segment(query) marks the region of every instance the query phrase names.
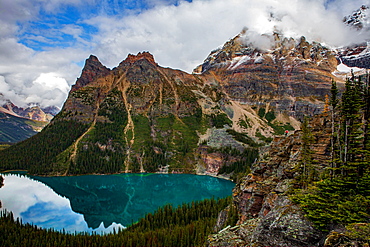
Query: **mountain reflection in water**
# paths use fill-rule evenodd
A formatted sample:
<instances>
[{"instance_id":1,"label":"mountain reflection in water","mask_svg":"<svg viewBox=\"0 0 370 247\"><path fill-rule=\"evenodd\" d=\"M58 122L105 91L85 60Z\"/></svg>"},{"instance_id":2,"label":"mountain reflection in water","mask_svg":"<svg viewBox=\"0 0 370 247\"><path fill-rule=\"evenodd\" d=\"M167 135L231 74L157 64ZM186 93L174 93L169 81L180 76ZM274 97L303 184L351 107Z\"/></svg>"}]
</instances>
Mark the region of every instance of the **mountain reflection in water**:
<instances>
[{"instance_id":1,"label":"mountain reflection in water","mask_svg":"<svg viewBox=\"0 0 370 247\"><path fill-rule=\"evenodd\" d=\"M159 207L169 203L175 206L208 198L221 198L231 195L231 191L234 186L233 182L208 176L200 176L189 174L128 174L106 175L92 175L64 177L47 177L25 176L10 174L4 174L4 185L0 190L0 197L3 207L13 212L16 217L21 217L24 222L29 222L45 228L63 229L74 232L86 231L109 232L114 228L129 225L143 217L146 213L153 212Z\"/></svg>"}]
</instances>

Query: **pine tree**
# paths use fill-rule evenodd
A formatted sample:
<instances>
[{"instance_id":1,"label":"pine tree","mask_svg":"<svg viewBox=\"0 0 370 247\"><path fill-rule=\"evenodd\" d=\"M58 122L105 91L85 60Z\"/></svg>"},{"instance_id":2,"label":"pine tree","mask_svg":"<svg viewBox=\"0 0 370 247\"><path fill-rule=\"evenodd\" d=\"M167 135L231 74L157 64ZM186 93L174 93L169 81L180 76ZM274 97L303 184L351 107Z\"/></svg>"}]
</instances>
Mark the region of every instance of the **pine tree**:
<instances>
[{"instance_id":1,"label":"pine tree","mask_svg":"<svg viewBox=\"0 0 370 247\"><path fill-rule=\"evenodd\" d=\"M303 122L302 125L302 142L301 155L302 159L300 163L300 174L299 181L298 183L301 188L306 189L309 184L316 179L316 172L312 155L313 155L313 151L311 149L311 144L313 143L314 139L312 133L309 128L309 122L307 117L305 117Z\"/></svg>"},{"instance_id":2,"label":"pine tree","mask_svg":"<svg viewBox=\"0 0 370 247\"><path fill-rule=\"evenodd\" d=\"M370 149L368 133L369 107L369 97L368 82L362 83L361 79L353 77L347 80L342 98L341 103L337 100L337 91L336 86L333 81L332 88L332 94L330 103L332 108L332 151L332 172L330 178L315 182L308 181L308 185L294 194L292 197L293 201L299 203L306 214L318 227L324 230L328 224L345 224L364 222L370 221ZM302 160L307 159L305 155L305 148L307 136L303 131L302 142ZM303 124L302 131L307 125Z\"/></svg>"},{"instance_id":3,"label":"pine tree","mask_svg":"<svg viewBox=\"0 0 370 247\"><path fill-rule=\"evenodd\" d=\"M338 97L338 93L339 93L336 82L332 79L331 95L329 105L330 103L331 109L331 123L332 127L331 144L331 166L330 177L333 178L336 172L336 170L339 166L340 159L338 154L340 153L340 149L339 151L340 145L338 136L339 134L339 126L337 121L338 113L338 106L339 102Z\"/></svg>"},{"instance_id":4,"label":"pine tree","mask_svg":"<svg viewBox=\"0 0 370 247\"><path fill-rule=\"evenodd\" d=\"M342 138L344 150L341 171L342 176L349 180L348 182L352 181L358 184L359 179L362 177L366 165L364 139L364 120L363 122L364 114L364 86L360 79L347 80L346 85L346 90L343 95L341 112L343 136Z\"/></svg>"}]
</instances>

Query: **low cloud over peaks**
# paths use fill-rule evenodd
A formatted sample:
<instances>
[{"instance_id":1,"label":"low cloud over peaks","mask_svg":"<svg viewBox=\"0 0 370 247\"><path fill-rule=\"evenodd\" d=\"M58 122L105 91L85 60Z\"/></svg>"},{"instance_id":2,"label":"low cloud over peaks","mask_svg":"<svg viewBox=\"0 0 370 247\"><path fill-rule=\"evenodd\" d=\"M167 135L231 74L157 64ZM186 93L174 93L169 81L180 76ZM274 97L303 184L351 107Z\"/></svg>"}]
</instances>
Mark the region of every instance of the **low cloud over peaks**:
<instances>
[{"instance_id":1,"label":"low cloud over peaks","mask_svg":"<svg viewBox=\"0 0 370 247\"><path fill-rule=\"evenodd\" d=\"M185 70L189 72L207 56L210 51L236 35L246 26L252 34L271 34L275 30L279 30L284 36L297 38L304 36L310 41L318 41L333 47L348 45L352 43L364 40L369 34L360 34L355 30L350 28L343 23L343 12L349 14L364 3L360 2L344 5L346 11L336 5L336 1L325 2L319 0L315 1L309 0L261 0L257 1L251 0L240 1L236 0L225 1L221 0L214 0L204 1L198 0L191 3L183 2L177 6L163 6L146 11L138 15L126 16L119 18L106 16L89 19L88 23L98 28L99 32L95 37L95 41L100 45L96 48L96 52L103 62L113 67L128 53L133 53L145 50L151 51L155 56L159 64Z\"/></svg>"},{"instance_id":2,"label":"low cloud over peaks","mask_svg":"<svg viewBox=\"0 0 370 247\"><path fill-rule=\"evenodd\" d=\"M370 0L273 0L195 0L191 1L171 0L152 0L130 1L105 0L99 5L102 1L88 0L55 0L47 2L39 0L3 0L2 5L8 8L0 10L0 53L0 93L18 103L35 100L43 106L50 104L62 105L67 95L66 88L73 84L81 72L84 60L91 54L96 54L105 66L115 67L130 53L150 51L160 65L184 70L190 72L205 59L210 52L238 34L246 27L251 35L249 39L258 43L262 46L268 46L269 41L260 34L272 34L274 30L279 30L284 36L297 38L304 35L309 41L316 40L332 47L342 46L363 41L370 36L367 30L359 32L343 24L343 17L350 14L365 4L370 5ZM46 92L56 100L45 97ZM40 78L44 78L41 85ZM41 87L45 89L34 90Z\"/></svg>"}]
</instances>

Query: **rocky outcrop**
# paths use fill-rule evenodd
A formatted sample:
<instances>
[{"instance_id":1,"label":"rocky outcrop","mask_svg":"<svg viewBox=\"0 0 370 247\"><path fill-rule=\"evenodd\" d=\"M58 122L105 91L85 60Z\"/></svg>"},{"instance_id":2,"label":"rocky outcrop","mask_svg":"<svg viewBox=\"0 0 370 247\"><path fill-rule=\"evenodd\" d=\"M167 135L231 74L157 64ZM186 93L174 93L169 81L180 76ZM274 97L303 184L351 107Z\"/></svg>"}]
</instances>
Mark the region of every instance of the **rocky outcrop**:
<instances>
[{"instance_id":1,"label":"rocky outcrop","mask_svg":"<svg viewBox=\"0 0 370 247\"><path fill-rule=\"evenodd\" d=\"M229 166L238 161L240 161L244 159L243 155L240 153L236 152L235 154L227 153L228 152L221 149L217 149L207 146L203 146L203 145L198 148L196 152L200 155L200 160L198 160L198 166L200 166L205 169L202 171L199 170L197 173L200 174L210 175L214 176L219 174L220 169L225 166Z\"/></svg>"},{"instance_id":2,"label":"rocky outcrop","mask_svg":"<svg viewBox=\"0 0 370 247\"><path fill-rule=\"evenodd\" d=\"M368 15L369 7L365 5L362 5L359 9L355 11L350 15L344 17L343 22L347 25L357 29L360 30L364 28L368 28Z\"/></svg>"},{"instance_id":3,"label":"rocky outcrop","mask_svg":"<svg viewBox=\"0 0 370 247\"><path fill-rule=\"evenodd\" d=\"M72 87L71 92L75 91L80 88L101 77L108 75L110 71L107 67L103 66L97 57L93 55L89 55L91 56L85 61L85 65L82 71L80 78L77 79L76 83Z\"/></svg>"},{"instance_id":4,"label":"rocky outcrop","mask_svg":"<svg viewBox=\"0 0 370 247\"><path fill-rule=\"evenodd\" d=\"M298 40L284 37L278 32L271 36L266 35L264 38L271 44L269 48L260 48L249 40L247 30L226 43L223 47L212 52L206 59L203 64L198 67L196 71L202 71L202 75L206 76L217 74L215 80L219 83L223 90L231 99L256 108L267 107L274 111L276 115L283 113L298 119L302 120L304 115L311 116L322 112L324 98L329 92L333 77L332 72L336 70L338 62L333 51L316 42L310 43L303 37Z\"/></svg>"},{"instance_id":5,"label":"rocky outcrop","mask_svg":"<svg viewBox=\"0 0 370 247\"><path fill-rule=\"evenodd\" d=\"M7 110L6 113L9 114L19 117L21 117L38 121L46 122L50 122L53 117L57 114L59 110L55 107L50 107L43 109L42 109L38 106L31 106L26 108L15 106L12 102L8 101L7 102L7 103L2 106L0 111L5 112L4 110Z\"/></svg>"},{"instance_id":6,"label":"rocky outcrop","mask_svg":"<svg viewBox=\"0 0 370 247\"><path fill-rule=\"evenodd\" d=\"M333 230L327 235L324 242L324 246L329 247L340 246L344 247L359 246L369 246L370 236L370 223L354 223L344 228Z\"/></svg>"},{"instance_id":7,"label":"rocky outcrop","mask_svg":"<svg viewBox=\"0 0 370 247\"><path fill-rule=\"evenodd\" d=\"M366 42L345 47L339 49L337 55L338 59L346 65L350 67L355 67L369 69L370 67L370 57L369 40ZM363 4L359 9L355 11L350 15L344 17L343 22L350 27L356 29L360 33L364 31L368 31L370 27L369 24L369 7Z\"/></svg>"},{"instance_id":8,"label":"rocky outcrop","mask_svg":"<svg viewBox=\"0 0 370 247\"><path fill-rule=\"evenodd\" d=\"M155 61L154 57L151 53L147 52L139 52L137 55L129 54L125 60L120 63L119 67L123 67L126 65L135 63L137 61L144 59L151 63L151 64L156 65L158 64Z\"/></svg>"},{"instance_id":9,"label":"rocky outcrop","mask_svg":"<svg viewBox=\"0 0 370 247\"><path fill-rule=\"evenodd\" d=\"M238 210L239 214L239 219L237 225L233 227L227 227L216 234L209 237L209 246L233 246L237 245L260 246L309 246L316 245L326 234L315 229L313 225L304 215L298 206L293 204L290 200L287 192L291 189L293 185L292 181L297 174L297 167L301 161L301 131L295 131L292 135L275 138L268 151L263 153L258 162L254 164L250 174L245 177L238 183L233 192L234 204ZM311 146L314 153L313 159L317 160L319 167L325 168L330 158L330 128L329 115L324 115L313 120L310 127L315 140Z\"/></svg>"},{"instance_id":10,"label":"rocky outcrop","mask_svg":"<svg viewBox=\"0 0 370 247\"><path fill-rule=\"evenodd\" d=\"M303 38L296 40L277 34L261 37L270 41L270 47L261 48L250 41L249 32L245 31L211 54L201 66L200 74L189 74L181 71L159 66L152 55L147 52L130 55L115 68L111 70L107 68L93 55L88 58L80 76L73 87L61 111L50 125L56 130L61 123L72 122L84 129L83 133L78 133L78 138L73 138L73 143L64 143L67 147L54 152L48 161L54 167L59 167L56 174L81 173L94 173L87 168L90 159L99 160L99 173L105 172L105 167L114 166L114 172L154 172L159 171L192 173L202 170L215 175L223 166L231 164L232 158L225 160L227 156L222 148L230 148L242 152L247 148L263 146L270 142L273 136L283 134L285 130L298 129L303 116L319 113L323 110L325 95L330 94L331 83L337 62L331 51L318 43L310 43ZM199 156L198 148L201 143L220 150ZM76 167L69 170L71 164Z\"/></svg>"}]
</instances>

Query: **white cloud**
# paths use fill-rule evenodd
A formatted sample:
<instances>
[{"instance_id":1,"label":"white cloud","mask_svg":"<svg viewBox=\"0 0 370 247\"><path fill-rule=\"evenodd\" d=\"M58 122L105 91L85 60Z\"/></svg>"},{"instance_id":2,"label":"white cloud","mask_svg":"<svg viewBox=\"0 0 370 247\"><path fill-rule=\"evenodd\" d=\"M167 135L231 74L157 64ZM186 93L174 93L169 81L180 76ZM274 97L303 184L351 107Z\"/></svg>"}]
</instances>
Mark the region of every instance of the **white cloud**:
<instances>
[{"instance_id":1,"label":"white cloud","mask_svg":"<svg viewBox=\"0 0 370 247\"><path fill-rule=\"evenodd\" d=\"M89 52L71 48L65 49L56 49L49 51L39 52L35 52L22 45L9 40L6 40L7 46L2 46L3 43L0 41L0 52L7 55L7 60L0 60L0 93L4 94L4 97L11 100L15 105L24 106L29 103L38 103L44 107L52 105L61 106L67 97L70 85L74 84L80 74L81 68L76 63L86 58L89 54Z\"/></svg>"},{"instance_id":2,"label":"white cloud","mask_svg":"<svg viewBox=\"0 0 370 247\"><path fill-rule=\"evenodd\" d=\"M66 80L63 78L54 73L42 73L34 82L34 84L38 84L44 88L48 89L52 89L56 88L62 91L63 92L68 93L69 89L69 86Z\"/></svg>"},{"instance_id":3,"label":"white cloud","mask_svg":"<svg viewBox=\"0 0 370 247\"><path fill-rule=\"evenodd\" d=\"M61 106L66 97L65 84L72 85L81 72L82 67L75 65L94 53L108 67L115 67L130 53L135 54L142 51L150 51L160 65L180 69L191 72L194 67L201 63L212 50L237 34L246 26L252 33L262 34L271 32L276 28L282 30L285 35L297 37L304 35L309 40L318 40L332 46L338 46L361 40L370 36L367 32L359 36L343 25L342 18L358 8L363 4L369 4L369 0L334 0L330 1L314 0L195 0L191 3L185 1L169 0L142 0L142 3L129 0L124 1L110 0L99 1L95 0L54 0L50 1L36 0L2 0L0 11L0 82L2 93L16 103L21 105L33 101L42 105L55 104ZM38 21L40 8L51 14L60 13L67 4L77 7L83 18L76 23L63 25L57 30L50 30L51 34L67 34L74 37L73 47L68 47L63 49L50 47L42 52L32 50L19 42L19 33L27 27L27 21ZM96 27L99 31L92 35L91 41L81 38L87 31L80 24L88 24ZM36 32L28 34L29 42L49 41L50 37ZM145 5L153 8L139 13L136 8ZM43 81L40 85L40 77L47 74L56 76ZM84 10L95 8L101 8L92 16ZM64 79L62 88L55 84L56 78ZM130 6L134 10L124 10L125 5ZM256 35L252 40L260 40ZM266 45L269 41L261 39ZM117 15L110 16L113 12ZM16 23L22 23L21 27Z\"/></svg>"},{"instance_id":4,"label":"white cloud","mask_svg":"<svg viewBox=\"0 0 370 247\"><path fill-rule=\"evenodd\" d=\"M49 1L47 5L43 5L45 2L41 0L32 1L26 0L2 0L0 6L0 91L4 96L4 98L9 99L17 105L24 106L28 103L39 103L43 106L56 105L60 107L64 101L67 95L65 89L45 87L41 87L38 79L42 74L51 73L57 74L62 78L67 81L69 85L74 83L80 72L81 68L74 63L82 60L90 53L77 48L69 48L63 49L53 48L47 51L38 52L20 43L18 36L24 27L27 26L27 21L36 21L41 7L45 9L55 9L62 4L67 3L64 1ZM64 32L75 33L78 35L77 31L65 25ZM29 35L34 37L34 40L48 40L44 37L30 34ZM17 23L23 23L20 27ZM50 80L51 84L56 80Z\"/></svg>"},{"instance_id":5,"label":"white cloud","mask_svg":"<svg viewBox=\"0 0 370 247\"><path fill-rule=\"evenodd\" d=\"M365 38L355 34L353 30L346 28L342 22L342 17L334 7L337 1L330 2L330 9L325 8L324 1L300 0L261 0L257 1L251 0L210 0L206 1L196 0L191 3L183 2L178 6L163 6L155 8L135 16L121 17L123 18L100 16L86 21L86 22L99 28L99 34L95 36L94 43L99 44L94 51L102 61L109 66L115 66L129 53L134 53L145 50L152 53L160 65L183 69L189 72L207 56L209 52L240 32L245 26L252 32L260 34L271 33L274 29L278 29L288 36L299 37L303 35L309 40L317 40L332 46L344 45ZM353 4L346 4L347 15L362 5L355 8Z\"/></svg>"}]
</instances>

